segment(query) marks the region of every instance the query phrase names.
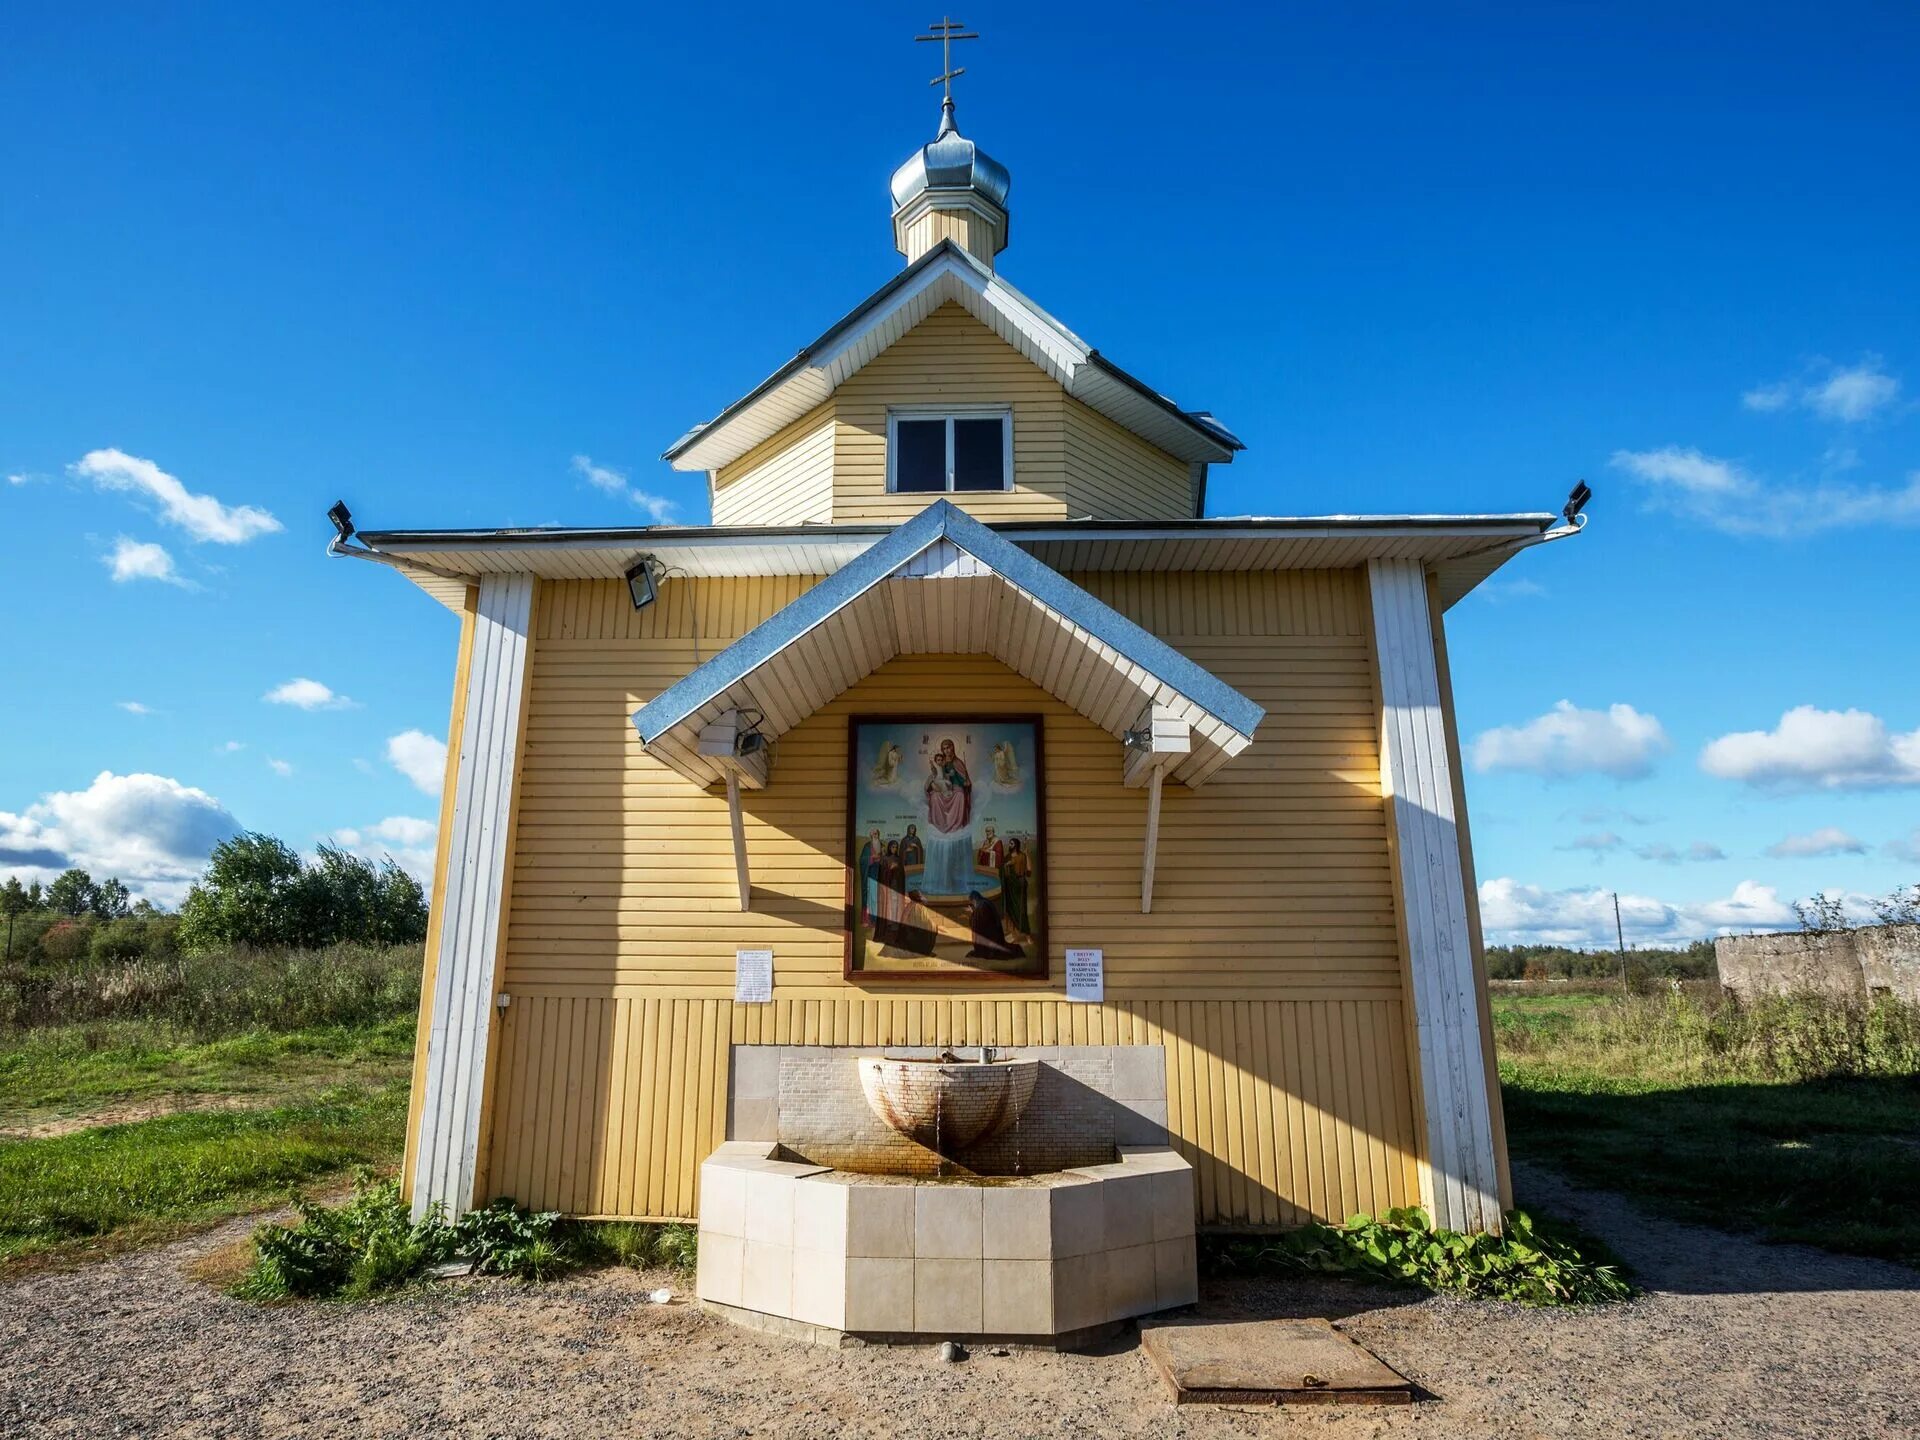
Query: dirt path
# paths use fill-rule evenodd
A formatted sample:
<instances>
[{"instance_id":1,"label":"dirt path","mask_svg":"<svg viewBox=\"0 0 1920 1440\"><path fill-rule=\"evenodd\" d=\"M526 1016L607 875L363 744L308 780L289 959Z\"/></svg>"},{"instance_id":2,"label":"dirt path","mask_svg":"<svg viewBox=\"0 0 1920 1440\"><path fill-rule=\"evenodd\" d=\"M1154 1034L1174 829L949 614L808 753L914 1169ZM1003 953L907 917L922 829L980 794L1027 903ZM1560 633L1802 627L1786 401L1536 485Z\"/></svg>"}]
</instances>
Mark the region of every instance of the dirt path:
<instances>
[{"instance_id":1,"label":"dirt path","mask_svg":"<svg viewBox=\"0 0 1920 1440\"><path fill-rule=\"evenodd\" d=\"M246 1232L246 1225L74 1272L36 1276L0 1289L0 1433L24 1436L566 1436L781 1437L1244 1436L1912 1436L1920 1433L1920 1273L1788 1247L1772 1247L1637 1216L1623 1201L1524 1173L1522 1197L1608 1238L1654 1290L1641 1302L1608 1310L1547 1312L1429 1300L1333 1284L1238 1282L1208 1286L1209 1307L1225 1315L1327 1314L1437 1397L1402 1411L1218 1411L1171 1408L1131 1339L1096 1355L980 1354L964 1365L942 1365L929 1349L823 1351L739 1331L684 1305L648 1306L643 1295L662 1278L611 1271L532 1290L493 1281L461 1282L383 1305L263 1309L222 1298L187 1277L186 1268Z\"/></svg>"}]
</instances>

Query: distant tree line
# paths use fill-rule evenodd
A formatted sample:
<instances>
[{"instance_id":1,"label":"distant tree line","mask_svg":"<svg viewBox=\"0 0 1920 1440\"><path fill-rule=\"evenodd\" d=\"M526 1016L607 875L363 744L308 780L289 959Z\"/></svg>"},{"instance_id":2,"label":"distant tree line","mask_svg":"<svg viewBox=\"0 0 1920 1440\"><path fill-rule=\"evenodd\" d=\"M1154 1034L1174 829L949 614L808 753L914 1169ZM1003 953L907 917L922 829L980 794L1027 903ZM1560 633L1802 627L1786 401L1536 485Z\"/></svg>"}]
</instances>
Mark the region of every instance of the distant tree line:
<instances>
[{"instance_id":1,"label":"distant tree line","mask_svg":"<svg viewBox=\"0 0 1920 1440\"><path fill-rule=\"evenodd\" d=\"M281 841L261 833L245 833L216 845L205 873L191 889L177 914L168 914L144 900L131 900L128 887L116 877L96 881L85 869L71 868L46 885L12 878L0 884L6 963L122 962L143 957L165 958L181 951L201 953L245 946L260 948L318 948L344 942L381 946L421 942L426 934L427 906L421 884L389 858L376 863L323 843L310 863Z\"/></svg>"},{"instance_id":2,"label":"distant tree line","mask_svg":"<svg viewBox=\"0 0 1920 1440\"><path fill-rule=\"evenodd\" d=\"M1623 964L1618 950L1584 950L1559 945L1523 944L1486 948L1487 977L1499 980L1544 980L1619 979ZM1711 979L1717 974L1712 940L1700 940L1680 948L1635 948L1626 954L1630 978Z\"/></svg>"}]
</instances>

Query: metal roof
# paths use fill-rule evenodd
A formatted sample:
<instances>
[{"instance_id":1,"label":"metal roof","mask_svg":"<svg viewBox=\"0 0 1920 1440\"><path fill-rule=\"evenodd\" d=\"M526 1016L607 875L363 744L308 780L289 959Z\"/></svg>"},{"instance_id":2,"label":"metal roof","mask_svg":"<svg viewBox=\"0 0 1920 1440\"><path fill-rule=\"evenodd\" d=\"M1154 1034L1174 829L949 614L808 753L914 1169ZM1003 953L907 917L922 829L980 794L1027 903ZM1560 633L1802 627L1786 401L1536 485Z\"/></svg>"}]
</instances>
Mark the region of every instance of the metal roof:
<instances>
[{"instance_id":1,"label":"metal roof","mask_svg":"<svg viewBox=\"0 0 1920 1440\"><path fill-rule=\"evenodd\" d=\"M1208 413L1187 411L1102 357L1071 330L950 239L943 239L746 395L675 442L662 456L680 470L711 470L726 465L826 401L843 382L946 302L956 302L1062 385L1069 394L1177 458L1190 462L1226 462L1244 445Z\"/></svg>"},{"instance_id":2,"label":"metal roof","mask_svg":"<svg viewBox=\"0 0 1920 1440\"><path fill-rule=\"evenodd\" d=\"M1551 514L1520 515L1244 517L1156 522L1082 520L1006 523L985 527L1057 571L1253 571L1349 567L1377 558L1418 559L1438 576L1443 604L1455 603L1520 549L1557 533ZM638 554L649 554L693 577L833 575L893 531L887 524L726 527L684 526L365 531L360 538L405 569L427 591L458 609L467 583L486 573L525 572L555 579L618 579Z\"/></svg>"},{"instance_id":3,"label":"metal roof","mask_svg":"<svg viewBox=\"0 0 1920 1440\"><path fill-rule=\"evenodd\" d=\"M1192 727L1194 750L1171 774L1196 786L1249 743L1265 712L1257 703L946 500L938 500L634 712L633 721L644 746L697 783L710 784L722 774L699 750L699 731L730 709L758 712L767 739L777 738L893 657L913 653L989 653L1118 737L1151 705L1166 706Z\"/></svg>"}]
</instances>

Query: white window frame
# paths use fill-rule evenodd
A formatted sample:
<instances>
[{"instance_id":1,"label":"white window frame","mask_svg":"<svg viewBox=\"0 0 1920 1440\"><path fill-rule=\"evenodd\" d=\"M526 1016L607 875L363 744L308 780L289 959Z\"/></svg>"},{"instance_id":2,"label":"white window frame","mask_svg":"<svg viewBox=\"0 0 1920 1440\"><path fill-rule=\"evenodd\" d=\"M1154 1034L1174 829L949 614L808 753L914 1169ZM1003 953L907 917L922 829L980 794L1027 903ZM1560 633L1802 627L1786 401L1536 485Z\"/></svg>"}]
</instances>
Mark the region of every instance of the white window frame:
<instances>
[{"instance_id":1,"label":"white window frame","mask_svg":"<svg viewBox=\"0 0 1920 1440\"><path fill-rule=\"evenodd\" d=\"M1013 413L1011 405L962 407L934 405L889 407L887 419L887 459L886 484L888 493L900 493L897 481L897 425L900 420L921 421L940 419L945 421L946 453L944 492L903 492L914 494L938 493L955 494L990 494L994 491L972 489L956 492L954 482L954 420L997 419L1002 422L1003 448L1003 484L998 494L1014 490L1013 445Z\"/></svg>"}]
</instances>

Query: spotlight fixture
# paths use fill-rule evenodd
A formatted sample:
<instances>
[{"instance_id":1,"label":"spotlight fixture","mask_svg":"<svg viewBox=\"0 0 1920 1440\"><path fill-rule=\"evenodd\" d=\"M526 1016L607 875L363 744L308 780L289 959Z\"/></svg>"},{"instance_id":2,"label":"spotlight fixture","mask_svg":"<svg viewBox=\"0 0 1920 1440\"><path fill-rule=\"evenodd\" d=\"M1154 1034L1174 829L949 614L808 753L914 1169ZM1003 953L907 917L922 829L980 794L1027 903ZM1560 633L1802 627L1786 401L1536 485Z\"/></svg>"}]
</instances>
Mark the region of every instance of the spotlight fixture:
<instances>
[{"instance_id":1,"label":"spotlight fixture","mask_svg":"<svg viewBox=\"0 0 1920 1440\"><path fill-rule=\"evenodd\" d=\"M1145 752L1151 749L1153 732L1149 727L1139 729L1129 729L1123 732L1122 737L1123 747L1130 751Z\"/></svg>"},{"instance_id":2,"label":"spotlight fixture","mask_svg":"<svg viewBox=\"0 0 1920 1440\"><path fill-rule=\"evenodd\" d=\"M1584 480L1580 480L1570 493L1562 512L1564 519L1570 524L1575 524L1580 513L1593 497L1593 490Z\"/></svg>"},{"instance_id":3,"label":"spotlight fixture","mask_svg":"<svg viewBox=\"0 0 1920 1440\"><path fill-rule=\"evenodd\" d=\"M636 611L643 610L658 598L658 584L663 567L657 559L650 555L640 555L624 573L633 607Z\"/></svg>"},{"instance_id":4,"label":"spotlight fixture","mask_svg":"<svg viewBox=\"0 0 1920 1440\"><path fill-rule=\"evenodd\" d=\"M771 744L759 728L765 718L761 711L750 709L742 712L742 728L736 733L733 748L736 756L745 757L767 750Z\"/></svg>"},{"instance_id":5,"label":"spotlight fixture","mask_svg":"<svg viewBox=\"0 0 1920 1440\"><path fill-rule=\"evenodd\" d=\"M336 530L338 541L345 542L356 533L349 510L345 501L336 501L327 512L327 517Z\"/></svg>"}]
</instances>

